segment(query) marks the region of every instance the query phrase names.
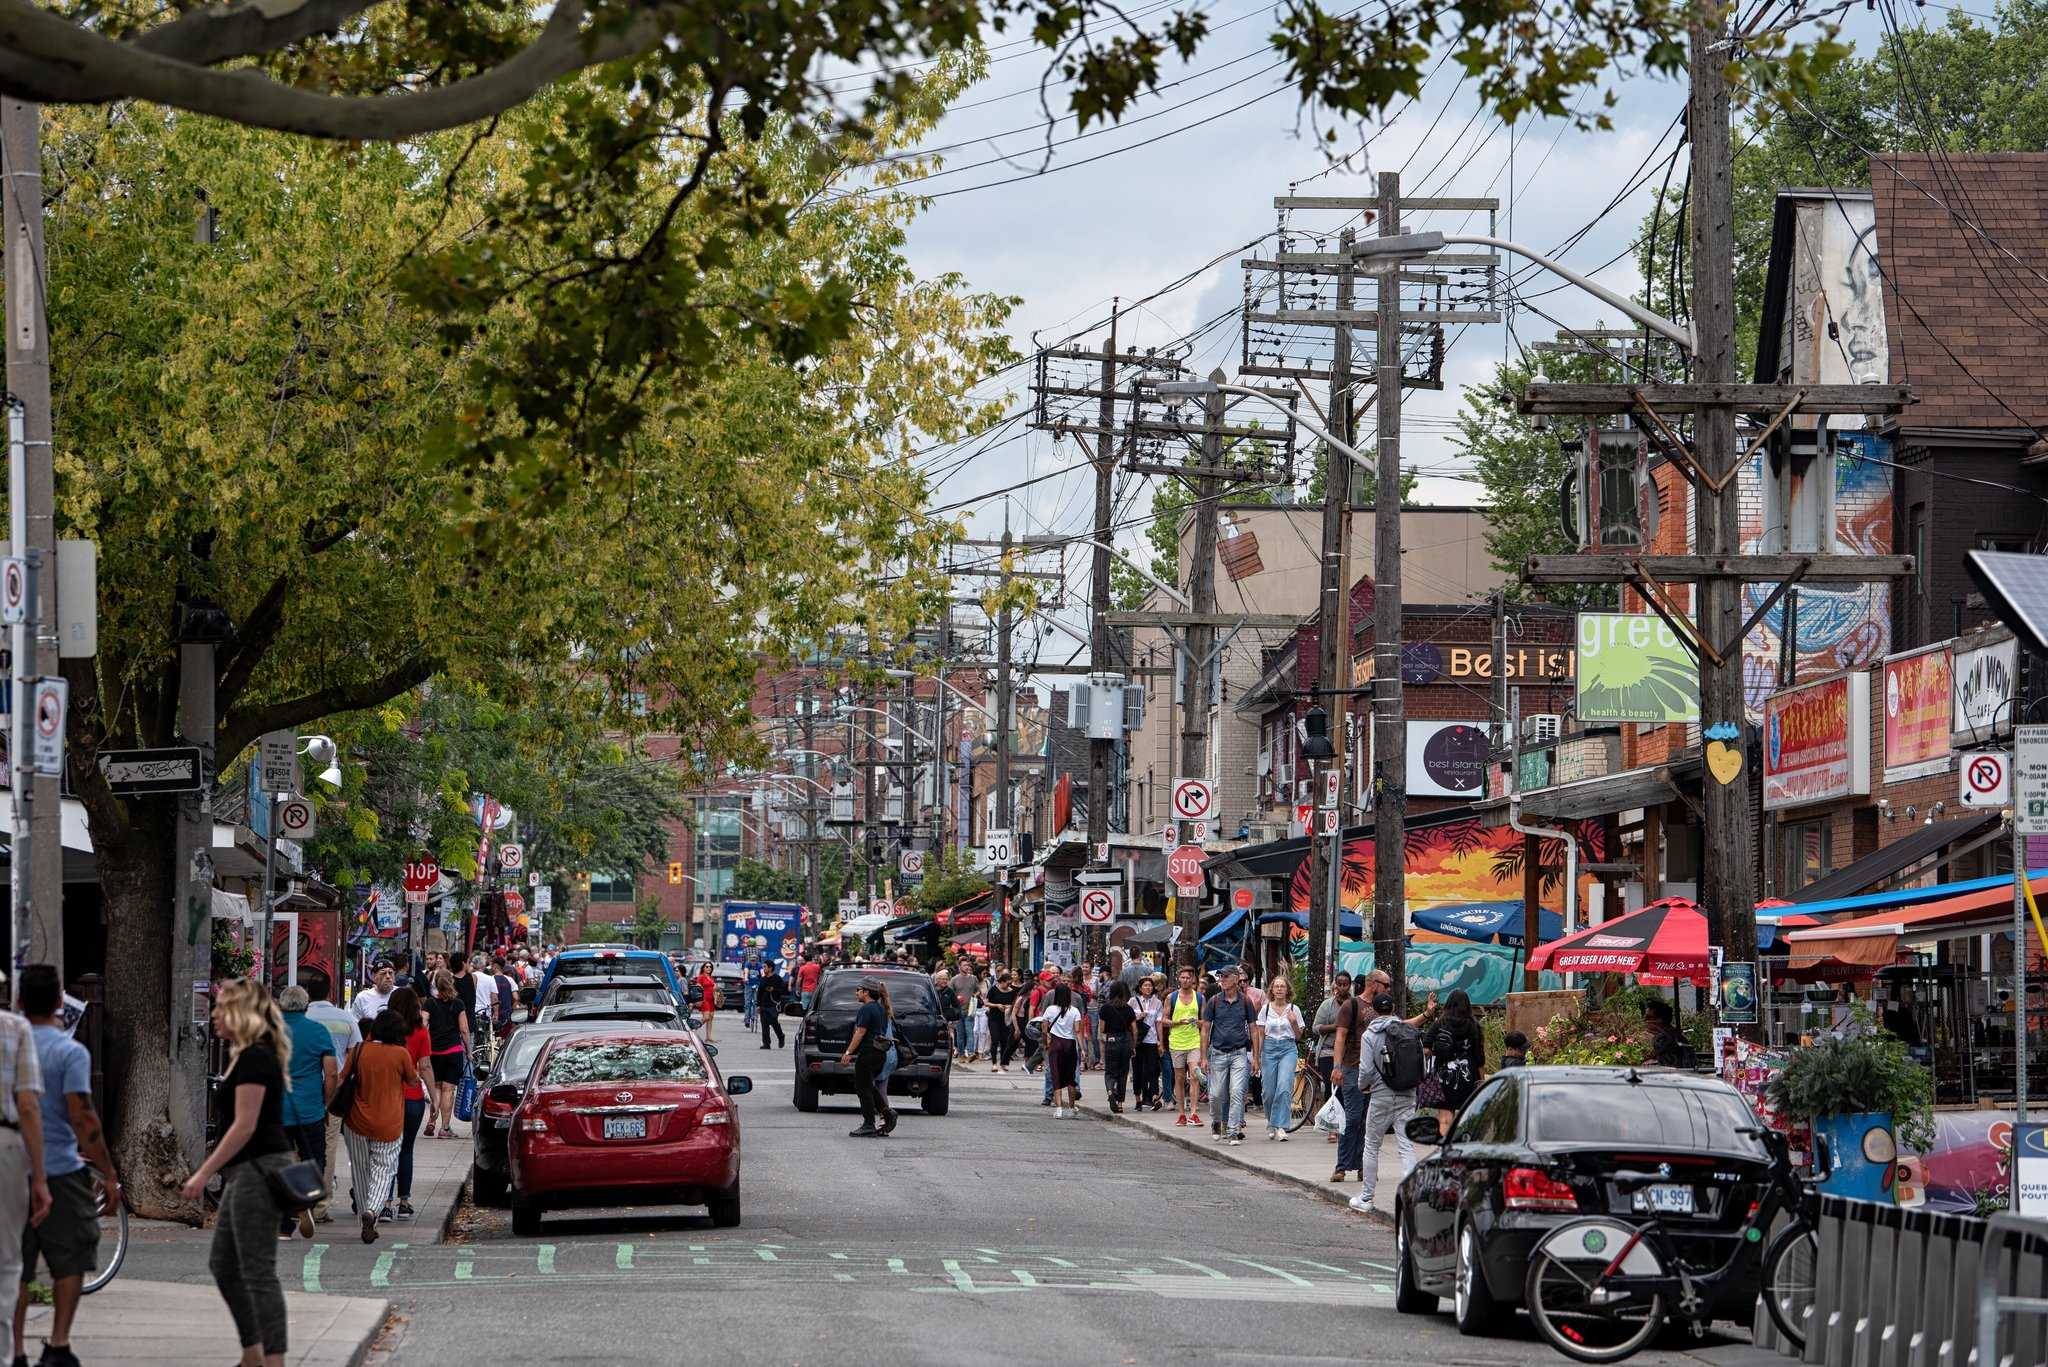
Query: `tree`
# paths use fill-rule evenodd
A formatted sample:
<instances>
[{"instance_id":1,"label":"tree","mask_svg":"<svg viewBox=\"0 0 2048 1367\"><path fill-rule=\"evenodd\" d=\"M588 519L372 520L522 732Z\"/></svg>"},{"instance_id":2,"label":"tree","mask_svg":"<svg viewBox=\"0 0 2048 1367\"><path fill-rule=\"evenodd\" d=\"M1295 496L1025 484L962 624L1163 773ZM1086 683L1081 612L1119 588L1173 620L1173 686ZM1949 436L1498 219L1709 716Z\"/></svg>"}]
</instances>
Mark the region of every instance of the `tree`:
<instances>
[{"instance_id":1,"label":"tree","mask_svg":"<svg viewBox=\"0 0 2048 1367\"><path fill-rule=\"evenodd\" d=\"M778 869L762 861L742 858L735 868L732 884L732 895L736 900L772 902L785 901L802 901L807 893L804 877L800 872Z\"/></svg>"},{"instance_id":2,"label":"tree","mask_svg":"<svg viewBox=\"0 0 2048 1367\"><path fill-rule=\"evenodd\" d=\"M840 179L923 128L907 119L870 143L827 145L800 128L748 144L754 172L807 204L791 234L753 239L703 271L694 288L733 299L834 272L866 325L797 364L744 329L704 329L719 364L687 393L660 376L646 381L655 419L623 442L628 480L563 481L539 497L512 462L493 468L494 486L528 509L516 537L472 537L484 485L433 440L449 415L494 430L474 353L511 355L522 326L483 319L460 347L394 284L394 268L463 243L502 185L543 174L554 125L579 107L574 90L532 103L485 138L443 137L337 156L292 139L138 106L52 118L48 283L62 441L57 457L60 533L100 545L99 657L70 661L69 778L88 811L108 914L109 1087L124 1122L117 1143L139 1212L177 1217L181 1159L165 1133L173 824L170 803L114 800L94 762L103 749L174 744L179 677L175 624L191 605L218 604L237 627L218 655L215 761L224 772L262 733L374 709L434 678L518 709L548 697L584 730L661 728L688 754L750 759L758 749L745 704L759 658L789 658L849 627L901 640L933 595L936 530L898 518L923 487L899 453L982 419L966 392L1000 352L1005 303L907 273L901 251L908 201L832 194ZM582 195L625 235L669 208L617 185ZM191 207L202 190L224 230L212 246L193 242ZM673 214L676 229L707 241L719 226L693 212ZM203 906L176 918L198 933Z\"/></svg>"},{"instance_id":3,"label":"tree","mask_svg":"<svg viewBox=\"0 0 2048 1367\"><path fill-rule=\"evenodd\" d=\"M1524 563L1531 554L1563 553L1578 549L1559 517L1558 488L1574 466L1573 452L1583 442L1586 423L1582 418L1556 418L1542 426L1515 411L1515 402L1537 373L1527 361L1498 363L1488 385L1468 387L1462 396L1455 445L1470 460L1485 490L1488 508L1486 544L1493 565L1506 576L1510 601L1544 601L1577 608L1613 606L1615 589L1608 585L1531 585L1520 579ZM1587 354L1544 358L1544 377L1561 382L1613 379L1613 366Z\"/></svg>"},{"instance_id":4,"label":"tree","mask_svg":"<svg viewBox=\"0 0 2048 1367\"><path fill-rule=\"evenodd\" d=\"M659 897L642 897L636 905L632 928L633 943L644 948L659 948L662 936L673 924L663 910Z\"/></svg>"},{"instance_id":5,"label":"tree","mask_svg":"<svg viewBox=\"0 0 2048 1367\"><path fill-rule=\"evenodd\" d=\"M910 900L922 911L933 913L959 904L987 890L990 885L986 876L974 868L972 851L940 848L927 854L923 879L911 893Z\"/></svg>"}]
</instances>

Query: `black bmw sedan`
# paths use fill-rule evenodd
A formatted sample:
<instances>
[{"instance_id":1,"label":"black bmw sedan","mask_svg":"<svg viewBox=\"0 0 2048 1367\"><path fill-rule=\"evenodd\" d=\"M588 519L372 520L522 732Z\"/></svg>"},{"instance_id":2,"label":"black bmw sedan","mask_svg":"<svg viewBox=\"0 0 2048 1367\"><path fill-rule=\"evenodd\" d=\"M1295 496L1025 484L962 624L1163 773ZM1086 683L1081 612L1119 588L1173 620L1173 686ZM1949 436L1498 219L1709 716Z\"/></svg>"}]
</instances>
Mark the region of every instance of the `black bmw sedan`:
<instances>
[{"instance_id":1,"label":"black bmw sedan","mask_svg":"<svg viewBox=\"0 0 2048 1367\"><path fill-rule=\"evenodd\" d=\"M1456 1117L1447 1140L1399 1185L1396 1209L1396 1308L1405 1314L1434 1313L1442 1296L1452 1297L1457 1326L1465 1335L1487 1334L1521 1302L1529 1257L1539 1237L1568 1220L1596 1213L1627 1219L1658 1211L1694 1266L1718 1267L1729 1258L1747 1215L1768 1184L1768 1154L1747 1132L1756 1120L1740 1094L1715 1078L1652 1069L1543 1066L1506 1070L1487 1080ZM1758 1291L1754 1279L1726 1287L1714 1315L1747 1321ZM1669 1179L1623 1195L1609 1179L1617 1169L1668 1171ZM1419 1142L1437 1142L1436 1119L1426 1116L1411 1122L1410 1135Z\"/></svg>"}]
</instances>

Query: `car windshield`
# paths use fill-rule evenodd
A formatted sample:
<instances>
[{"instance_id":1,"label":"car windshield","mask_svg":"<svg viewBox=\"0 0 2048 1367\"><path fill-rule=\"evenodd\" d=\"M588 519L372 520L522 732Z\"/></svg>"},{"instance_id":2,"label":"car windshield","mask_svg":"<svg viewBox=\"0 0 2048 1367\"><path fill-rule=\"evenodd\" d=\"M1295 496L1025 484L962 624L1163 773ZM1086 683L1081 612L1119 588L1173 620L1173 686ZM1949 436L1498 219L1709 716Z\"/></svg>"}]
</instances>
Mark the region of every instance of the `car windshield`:
<instances>
[{"instance_id":1,"label":"car windshield","mask_svg":"<svg viewBox=\"0 0 2048 1367\"><path fill-rule=\"evenodd\" d=\"M567 1002L543 1008L540 1019L543 1024L563 1020L618 1018L623 1019L676 1021L679 1014L673 1006L665 1003L631 1002L612 1002L601 997L586 995Z\"/></svg>"},{"instance_id":2,"label":"car windshield","mask_svg":"<svg viewBox=\"0 0 2048 1367\"><path fill-rule=\"evenodd\" d=\"M549 1055L542 1082L567 1084L664 1081L704 1082L710 1077L707 1063L694 1045L683 1041L645 1042L612 1042L566 1045Z\"/></svg>"},{"instance_id":3,"label":"car windshield","mask_svg":"<svg viewBox=\"0 0 2048 1367\"><path fill-rule=\"evenodd\" d=\"M1734 1091L1711 1087L1640 1085L1618 1079L1612 1082L1578 1080L1536 1081L1529 1087L1530 1138L1534 1143L1582 1145L1636 1145L1736 1153L1761 1152L1753 1137L1738 1132L1757 1123L1746 1105Z\"/></svg>"}]
</instances>

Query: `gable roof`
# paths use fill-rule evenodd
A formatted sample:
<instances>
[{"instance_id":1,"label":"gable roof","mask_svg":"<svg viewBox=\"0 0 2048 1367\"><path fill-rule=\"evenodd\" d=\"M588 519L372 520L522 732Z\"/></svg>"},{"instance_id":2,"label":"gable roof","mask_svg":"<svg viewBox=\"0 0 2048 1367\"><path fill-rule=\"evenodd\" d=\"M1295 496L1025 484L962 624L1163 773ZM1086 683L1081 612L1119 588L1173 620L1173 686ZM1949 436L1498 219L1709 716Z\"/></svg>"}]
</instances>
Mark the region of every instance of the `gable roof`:
<instances>
[{"instance_id":1,"label":"gable roof","mask_svg":"<svg viewBox=\"0 0 2048 1367\"><path fill-rule=\"evenodd\" d=\"M1910 428L2048 429L2048 369L2039 361L2048 340L2048 153L1929 154L1897 153L1871 157L1872 191L1885 287L1883 297L1891 382L1909 385L1919 401L1901 419Z\"/></svg>"}]
</instances>

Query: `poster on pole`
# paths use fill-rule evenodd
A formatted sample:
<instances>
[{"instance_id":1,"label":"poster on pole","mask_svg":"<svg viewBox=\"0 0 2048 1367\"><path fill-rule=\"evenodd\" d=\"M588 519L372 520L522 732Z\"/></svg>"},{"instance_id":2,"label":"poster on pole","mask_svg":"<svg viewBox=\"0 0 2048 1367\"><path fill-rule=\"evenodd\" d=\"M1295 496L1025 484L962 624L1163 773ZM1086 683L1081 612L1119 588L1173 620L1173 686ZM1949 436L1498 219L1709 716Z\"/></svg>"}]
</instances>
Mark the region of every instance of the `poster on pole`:
<instances>
[{"instance_id":1,"label":"poster on pole","mask_svg":"<svg viewBox=\"0 0 2048 1367\"><path fill-rule=\"evenodd\" d=\"M1723 1026L1752 1025L1758 1022L1757 963L1753 961L1723 962L1720 968L1716 1002L1718 1023Z\"/></svg>"}]
</instances>

